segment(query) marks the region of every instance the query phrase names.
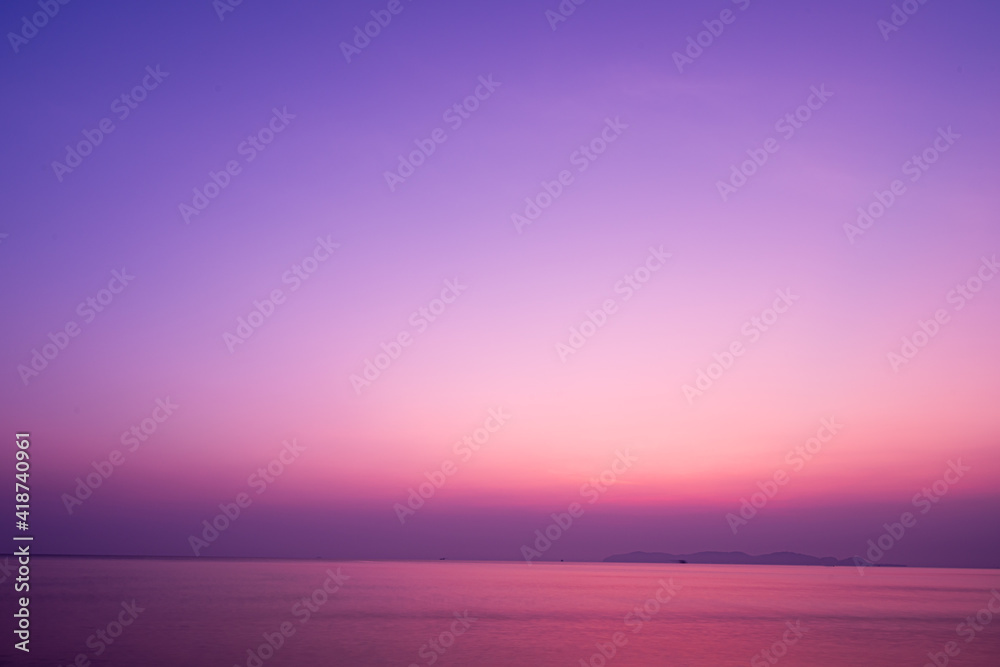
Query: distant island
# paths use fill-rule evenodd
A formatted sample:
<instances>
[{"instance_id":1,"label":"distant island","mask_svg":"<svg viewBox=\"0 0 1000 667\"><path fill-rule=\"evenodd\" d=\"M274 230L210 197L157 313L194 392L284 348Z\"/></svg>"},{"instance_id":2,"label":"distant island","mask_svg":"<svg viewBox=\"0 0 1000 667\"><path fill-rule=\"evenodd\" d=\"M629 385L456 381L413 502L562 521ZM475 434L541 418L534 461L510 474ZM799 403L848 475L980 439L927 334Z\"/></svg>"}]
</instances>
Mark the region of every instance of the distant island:
<instances>
[{"instance_id":1,"label":"distant island","mask_svg":"<svg viewBox=\"0 0 1000 667\"><path fill-rule=\"evenodd\" d=\"M837 559L833 557L818 557L785 551L754 556L741 552L730 552L708 551L680 555L657 552L634 551L626 554L619 554L606 557L602 562L642 563L723 564L760 565L801 565L824 566L855 566L854 559ZM885 567L905 567L900 565L874 564L862 559L863 565Z\"/></svg>"}]
</instances>

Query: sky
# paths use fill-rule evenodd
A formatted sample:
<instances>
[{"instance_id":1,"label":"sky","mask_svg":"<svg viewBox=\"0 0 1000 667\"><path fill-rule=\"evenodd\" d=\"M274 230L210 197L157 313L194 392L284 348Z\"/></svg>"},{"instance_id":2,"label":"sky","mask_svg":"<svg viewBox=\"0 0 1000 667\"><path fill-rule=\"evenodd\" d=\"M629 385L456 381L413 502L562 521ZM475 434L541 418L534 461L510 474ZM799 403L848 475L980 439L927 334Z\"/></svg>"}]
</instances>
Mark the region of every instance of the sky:
<instances>
[{"instance_id":1,"label":"sky","mask_svg":"<svg viewBox=\"0 0 1000 667\"><path fill-rule=\"evenodd\" d=\"M6 322L0 333L0 425L4 434L31 433L32 530L43 553L361 558L594 559L629 551L792 551L843 558L862 555L908 511L914 521L880 559L887 564L1000 567L1000 423L997 418L1000 305L998 201L998 8L987 0L895 5L887 2L662 2L340 3L187 2L160 7L121 2L64 4L50 18L21 0L0 9L7 50L0 60L4 159L0 164L0 282ZM538 536L575 503L575 517L544 550Z\"/></svg>"}]
</instances>

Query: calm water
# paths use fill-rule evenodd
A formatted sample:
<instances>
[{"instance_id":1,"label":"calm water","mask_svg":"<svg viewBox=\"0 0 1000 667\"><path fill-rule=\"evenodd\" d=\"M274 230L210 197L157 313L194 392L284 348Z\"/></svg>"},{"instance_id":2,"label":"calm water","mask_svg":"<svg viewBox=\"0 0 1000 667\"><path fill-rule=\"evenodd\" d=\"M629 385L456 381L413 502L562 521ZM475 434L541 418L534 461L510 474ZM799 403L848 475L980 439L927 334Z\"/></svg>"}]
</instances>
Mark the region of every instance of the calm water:
<instances>
[{"instance_id":1,"label":"calm water","mask_svg":"<svg viewBox=\"0 0 1000 667\"><path fill-rule=\"evenodd\" d=\"M563 563L527 565L522 563L124 560L35 558L32 564L32 635L30 660L15 654L10 642L10 595L4 595L5 640L0 652L2 664L68 666L82 653L91 664L135 667L409 665L686 665L923 666L951 640L961 651L948 665L1000 666L1000 620L981 612L979 630L956 634L957 624L987 607L993 589L1000 589L1000 572L976 570L882 569L859 576L854 568ZM265 644L262 663L247 650L259 651L267 633L280 648L272 652ZM101 628L111 645L94 634ZM312 611L300 601L311 596ZM330 578L339 570L341 587ZM290 636L279 638L283 622Z\"/></svg>"}]
</instances>

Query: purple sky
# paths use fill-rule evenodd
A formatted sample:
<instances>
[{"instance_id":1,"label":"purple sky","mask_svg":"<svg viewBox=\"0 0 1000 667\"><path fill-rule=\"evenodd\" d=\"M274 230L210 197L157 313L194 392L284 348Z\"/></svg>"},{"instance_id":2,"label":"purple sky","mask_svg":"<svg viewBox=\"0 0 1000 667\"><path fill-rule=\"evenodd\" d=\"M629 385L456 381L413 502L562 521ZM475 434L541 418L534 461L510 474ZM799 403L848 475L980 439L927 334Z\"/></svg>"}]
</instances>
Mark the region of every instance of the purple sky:
<instances>
[{"instance_id":1,"label":"purple sky","mask_svg":"<svg viewBox=\"0 0 1000 667\"><path fill-rule=\"evenodd\" d=\"M1000 566L1000 425L997 421L1000 228L997 224L998 7L987 1L927 2L893 31L890 2L585 2L559 22L557 1L242 4L222 14L205 0L166 6L68 3L30 29L38 3L16 2L0 11L8 49L0 64L4 92L0 277L7 321L0 346L0 428L32 433L32 527L44 552L193 555L192 536L243 492L252 502L199 556L266 555L360 558L513 558L574 501L586 510L541 558L598 558L621 551L786 550L850 558L909 510L917 519L883 560L914 565ZM732 529L743 499L771 485L784 479L757 513ZM77 484L114 456L120 463L89 497ZM593 483L623 452L636 459L600 492ZM356 25L389 18L375 36L351 50ZM421 506L407 497L434 478L445 480ZM285 449L280 474L256 476Z\"/></svg>"}]
</instances>

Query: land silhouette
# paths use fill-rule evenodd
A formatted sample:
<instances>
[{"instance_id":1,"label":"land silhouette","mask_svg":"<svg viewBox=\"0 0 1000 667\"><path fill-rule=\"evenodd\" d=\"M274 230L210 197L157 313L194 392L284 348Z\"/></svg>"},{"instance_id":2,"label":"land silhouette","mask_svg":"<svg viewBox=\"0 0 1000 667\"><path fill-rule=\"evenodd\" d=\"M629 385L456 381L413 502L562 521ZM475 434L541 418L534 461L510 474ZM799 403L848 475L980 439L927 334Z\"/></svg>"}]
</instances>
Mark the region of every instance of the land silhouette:
<instances>
[{"instance_id":1,"label":"land silhouette","mask_svg":"<svg viewBox=\"0 0 1000 667\"><path fill-rule=\"evenodd\" d=\"M742 552L703 551L691 554L673 554L658 552L633 551L625 554L618 554L606 557L603 562L638 563L668 563L713 564L770 565L853 566L857 565L854 559L839 559L832 557L818 557L787 551L758 555L752 555ZM858 559L864 566L904 567L900 565L884 564L875 564L863 559Z\"/></svg>"}]
</instances>

